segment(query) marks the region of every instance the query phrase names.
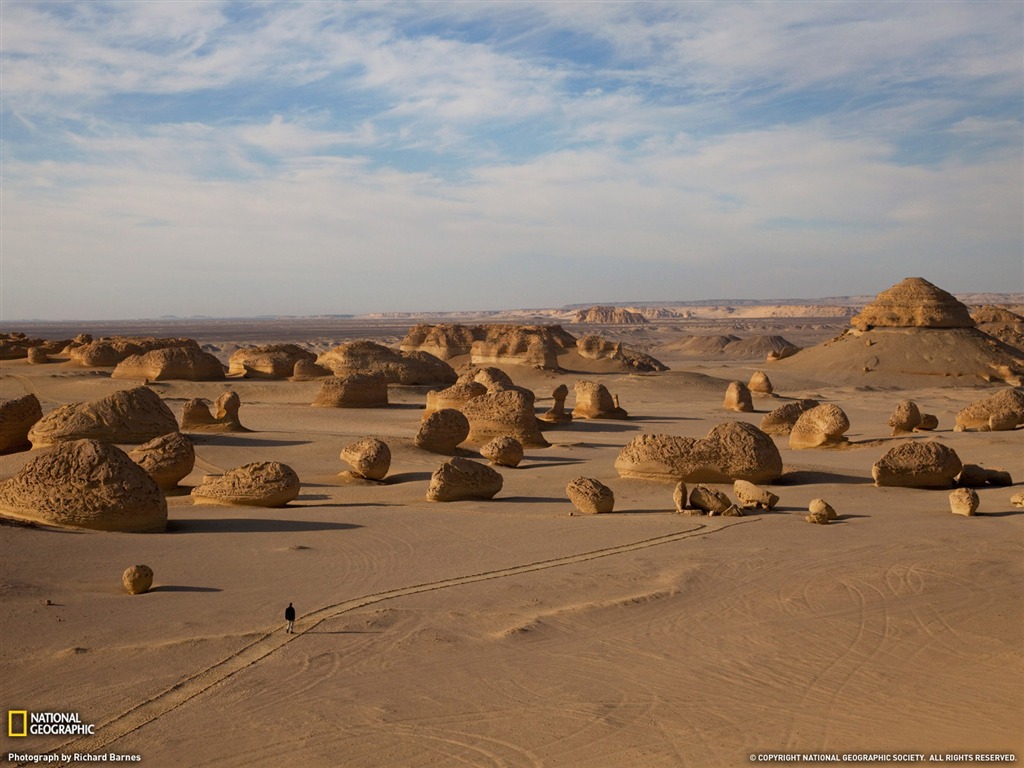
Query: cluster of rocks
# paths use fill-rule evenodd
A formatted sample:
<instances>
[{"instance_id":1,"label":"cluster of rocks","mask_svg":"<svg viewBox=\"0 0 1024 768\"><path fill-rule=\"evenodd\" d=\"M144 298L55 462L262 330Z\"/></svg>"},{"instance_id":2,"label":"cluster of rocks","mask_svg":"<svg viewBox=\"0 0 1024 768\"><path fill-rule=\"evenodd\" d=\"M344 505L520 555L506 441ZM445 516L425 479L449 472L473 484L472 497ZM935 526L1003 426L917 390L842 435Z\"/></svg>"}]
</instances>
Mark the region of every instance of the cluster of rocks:
<instances>
[{"instance_id":1,"label":"cluster of rocks","mask_svg":"<svg viewBox=\"0 0 1024 768\"><path fill-rule=\"evenodd\" d=\"M898 435L904 433L935 430L938 426L938 420L935 415L923 413L915 402L911 400L903 400L898 403L888 421L888 425L892 428L892 435Z\"/></svg>"},{"instance_id":2,"label":"cluster of rocks","mask_svg":"<svg viewBox=\"0 0 1024 768\"><path fill-rule=\"evenodd\" d=\"M1024 423L1024 388L1002 390L990 396L972 403L957 413L954 427L955 431L1000 431L1013 430Z\"/></svg>"},{"instance_id":3,"label":"cluster of rocks","mask_svg":"<svg viewBox=\"0 0 1024 768\"><path fill-rule=\"evenodd\" d=\"M282 379L300 374L299 363L316 364L317 355L295 344L268 344L236 349L229 358L227 375L234 377ZM315 370L302 366L301 371L305 374ZM332 372L322 367L320 375L328 375Z\"/></svg>"},{"instance_id":4,"label":"cluster of rocks","mask_svg":"<svg viewBox=\"0 0 1024 768\"><path fill-rule=\"evenodd\" d=\"M418 350L395 350L375 342L362 340L341 344L317 357L316 363L339 377L350 377L356 375L380 376L387 384L416 385L446 385L456 382L457 376L452 367L434 355Z\"/></svg>"}]
</instances>

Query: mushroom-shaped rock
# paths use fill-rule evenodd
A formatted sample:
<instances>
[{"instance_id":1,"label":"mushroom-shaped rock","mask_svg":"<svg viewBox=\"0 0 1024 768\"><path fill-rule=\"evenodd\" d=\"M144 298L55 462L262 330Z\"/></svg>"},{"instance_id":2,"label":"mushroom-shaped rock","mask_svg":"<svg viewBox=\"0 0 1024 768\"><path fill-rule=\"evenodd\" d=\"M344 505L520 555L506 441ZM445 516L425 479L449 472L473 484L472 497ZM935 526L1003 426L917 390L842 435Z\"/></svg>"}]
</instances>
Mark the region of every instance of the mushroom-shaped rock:
<instances>
[{"instance_id":1,"label":"mushroom-shaped rock","mask_svg":"<svg viewBox=\"0 0 1024 768\"><path fill-rule=\"evenodd\" d=\"M876 486L915 487L928 488L948 488L954 484L954 479L962 470L962 463L954 450L944 444L932 441L907 441L892 447L873 465L872 474Z\"/></svg>"},{"instance_id":2,"label":"mushroom-shaped rock","mask_svg":"<svg viewBox=\"0 0 1024 768\"><path fill-rule=\"evenodd\" d=\"M295 362L291 377L292 381L307 381L322 378L333 375L332 371L325 367L321 366L314 361L300 359Z\"/></svg>"},{"instance_id":3,"label":"mushroom-shaped rock","mask_svg":"<svg viewBox=\"0 0 1024 768\"><path fill-rule=\"evenodd\" d=\"M914 431L921 422L922 415L916 403L911 400L902 400L896 406L893 413L888 420L888 424L892 429L892 434L895 435Z\"/></svg>"},{"instance_id":4,"label":"mushroom-shaped rock","mask_svg":"<svg viewBox=\"0 0 1024 768\"><path fill-rule=\"evenodd\" d=\"M175 488L181 480L192 471L195 461L195 452L192 442L178 431L152 439L129 453L129 457L147 472L164 492Z\"/></svg>"},{"instance_id":5,"label":"mushroom-shaped rock","mask_svg":"<svg viewBox=\"0 0 1024 768\"><path fill-rule=\"evenodd\" d=\"M973 489L967 488L958 488L951 492L949 499L950 506L952 514L957 514L965 516L974 516L979 506L980 502L978 494Z\"/></svg>"},{"instance_id":6,"label":"mushroom-shaped rock","mask_svg":"<svg viewBox=\"0 0 1024 768\"><path fill-rule=\"evenodd\" d=\"M34 458L0 487L0 516L60 527L129 532L163 531L168 520L166 499L154 480L118 447L95 440L62 441L45 453Z\"/></svg>"},{"instance_id":7,"label":"mushroom-shaped rock","mask_svg":"<svg viewBox=\"0 0 1024 768\"><path fill-rule=\"evenodd\" d=\"M343 448L340 454L340 458L351 466L353 474L371 480L380 481L385 478L390 468L391 460L391 452L389 446L381 440L371 437L366 437Z\"/></svg>"},{"instance_id":8,"label":"mushroom-shaped rock","mask_svg":"<svg viewBox=\"0 0 1024 768\"><path fill-rule=\"evenodd\" d=\"M324 380L320 390L312 405L323 407L348 408L373 408L388 406L388 389L386 377L376 374L351 374L343 376L334 376Z\"/></svg>"},{"instance_id":9,"label":"mushroom-shaped rock","mask_svg":"<svg viewBox=\"0 0 1024 768\"><path fill-rule=\"evenodd\" d=\"M742 508L755 508L767 510L773 509L779 500L778 496L746 480L736 480L733 485L733 491Z\"/></svg>"},{"instance_id":10,"label":"mushroom-shaped rock","mask_svg":"<svg viewBox=\"0 0 1024 768\"><path fill-rule=\"evenodd\" d=\"M975 430L981 431L1014 429L1017 425L1024 424L1024 389L1008 389L972 403L957 413L954 430L958 431Z\"/></svg>"},{"instance_id":11,"label":"mushroom-shaped rock","mask_svg":"<svg viewBox=\"0 0 1024 768\"><path fill-rule=\"evenodd\" d=\"M507 436L501 436L493 439L479 449L482 456L497 465L513 468L517 467L522 460L524 455L523 445L513 437Z\"/></svg>"},{"instance_id":12,"label":"mushroom-shaped rock","mask_svg":"<svg viewBox=\"0 0 1024 768\"><path fill-rule=\"evenodd\" d=\"M560 384L552 393L554 403L548 411L537 417L545 422L554 423L565 423L572 421L572 414L565 411L565 403L568 393L568 387L564 384Z\"/></svg>"},{"instance_id":13,"label":"mushroom-shaped rock","mask_svg":"<svg viewBox=\"0 0 1024 768\"><path fill-rule=\"evenodd\" d=\"M427 493L427 500L444 502L473 499L490 499L501 490L503 483L502 475L486 465L460 457L455 457L443 463L432 475Z\"/></svg>"},{"instance_id":14,"label":"mushroom-shaped rock","mask_svg":"<svg viewBox=\"0 0 1024 768\"><path fill-rule=\"evenodd\" d=\"M588 514L605 513L613 511L614 505L614 495L612 490L596 479L581 476L575 478L569 482L566 488L566 494L578 512Z\"/></svg>"},{"instance_id":15,"label":"mushroom-shaped rock","mask_svg":"<svg viewBox=\"0 0 1024 768\"><path fill-rule=\"evenodd\" d=\"M122 583L125 591L129 594L135 595L145 593L151 588L154 577L154 572L148 565L141 564L131 566L124 571L122 575Z\"/></svg>"},{"instance_id":16,"label":"mushroom-shaped rock","mask_svg":"<svg viewBox=\"0 0 1024 768\"><path fill-rule=\"evenodd\" d=\"M315 364L317 355L295 344L270 344L237 349L230 357L228 364L228 375L252 378L268 378L283 379L294 375L296 366L300 361Z\"/></svg>"},{"instance_id":17,"label":"mushroom-shaped rock","mask_svg":"<svg viewBox=\"0 0 1024 768\"><path fill-rule=\"evenodd\" d=\"M753 373L747 385L748 389L753 393L764 394L773 394L773 386L767 374L763 371L758 370Z\"/></svg>"},{"instance_id":18,"label":"mushroom-shaped rock","mask_svg":"<svg viewBox=\"0 0 1024 768\"><path fill-rule=\"evenodd\" d=\"M422 422L414 440L416 447L435 453L446 454L454 454L458 445L464 441L469 436L470 428L470 422L462 412L454 409L442 409L435 412Z\"/></svg>"},{"instance_id":19,"label":"mushroom-shaped rock","mask_svg":"<svg viewBox=\"0 0 1024 768\"><path fill-rule=\"evenodd\" d=\"M811 399L803 399L798 401L789 402L776 408L762 418L760 426L761 430L770 435L789 435L800 416L805 412L819 405L818 401Z\"/></svg>"},{"instance_id":20,"label":"mushroom-shaped rock","mask_svg":"<svg viewBox=\"0 0 1024 768\"><path fill-rule=\"evenodd\" d=\"M687 487L685 483L681 481L676 484L676 485L673 491L673 500L677 513L684 514L688 513L687 506L688 500Z\"/></svg>"},{"instance_id":21,"label":"mushroom-shaped rock","mask_svg":"<svg viewBox=\"0 0 1024 768\"><path fill-rule=\"evenodd\" d=\"M41 418L33 427L28 437L35 448L64 441L90 439L113 443L140 444L167 433L178 431L178 425L172 412L157 394L145 386L119 391L97 400L61 406Z\"/></svg>"},{"instance_id":22,"label":"mushroom-shaped rock","mask_svg":"<svg viewBox=\"0 0 1024 768\"><path fill-rule=\"evenodd\" d=\"M201 484L192 490L193 503L204 503L269 507L282 507L297 498L301 485L299 477L291 467L277 461L251 463L235 468L221 475L206 476Z\"/></svg>"},{"instance_id":23,"label":"mushroom-shaped rock","mask_svg":"<svg viewBox=\"0 0 1024 768\"><path fill-rule=\"evenodd\" d=\"M723 403L723 409L741 412L750 412L754 410L753 406L751 393L747 386L739 381L731 381L727 387Z\"/></svg>"},{"instance_id":24,"label":"mushroom-shaped rock","mask_svg":"<svg viewBox=\"0 0 1024 768\"><path fill-rule=\"evenodd\" d=\"M822 498L816 498L809 501L808 510L811 515L824 515L830 521L838 518L838 516L833 507Z\"/></svg>"},{"instance_id":25,"label":"mushroom-shaped rock","mask_svg":"<svg viewBox=\"0 0 1024 768\"><path fill-rule=\"evenodd\" d=\"M823 404L810 409L800 415L789 434L789 448L794 449L804 449L834 446L848 441L844 436L850 425L847 417L841 408L833 404Z\"/></svg>"},{"instance_id":26,"label":"mushroom-shaped rock","mask_svg":"<svg viewBox=\"0 0 1024 768\"><path fill-rule=\"evenodd\" d=\"M154 349L142 354L130 355L116 365L110 377L117 379L138 379L148 381L181 380L198 381L212 381L224 379L224 368L215 356L194 346L180 346Z\"/></svg>"},{"instance_id":27,"label":"mushroom-shaped rock","mask_svg":"<svg viewBox=\"0 0 1024 768\"><path fill-rule=\"evenodd\" d=\"M725 493L709 485L702 483L697 483L691 491L689 497L689 506L694 509L700 510L711 515L720 515L731 507L732 503Z\"/></svg>"},{"instance_id":28,"label":"mushroom-shaped rock","mask_svg":"<svg viewBox=\"0 0 1024 768\"><path fill-rule=\"evenodd\" d=\"M22 397L14 399L5 399L0 402L0 452L12 450L30 446L29 433L32 428L42 417L41 405L37 397L33 394L28 394Z\"/></svg>"},{"instance_id":29,"label":"mushroom-shaped rock","mask_svg":"<svg viewBox=\"0 0 1024 768\"><path fill-rule=\"evenodd\" d=\"M618 406L616 399L610 394L605 385L590 380L578 380L575 385L575 404L572 414L572 418L597 419L624 419L628 417L627 412Z\"/></svg>"},{"instance_id":30,"label":"mushroom-shaped rock","mask_svg":"<svg viewBox=\"0 0 1024 768\"><path fill-rule=\"evenodd\" d=\"M238 414L241 403L239 395L234 390L228 390L218 397L214 405L216 416L212 413L206 401L196 398L190 400L183 404L181 422L183 431L218 432L246 432L250 431L241 425Z\"/></svg>"},{"instance_id":31,"label":"mushroom-shaped rock","mask_svg":"<svg viewBox=\"0 0 1024 768\"><path fill-rule=\"evenodd\" d=\"M531 447L546 447L550 445L540 432L538 421L534 412L532 397L518 389L511 389L493 392L471 399L459 409L469 421L470 432L467 438L470 442L481 443L500 436L512 436L524 446Z\"/></svg>"},{"instance_id":32,"label":"mushroom-shaped rock","mask_svg":"<svg viewBox=\"0 0 1024 768\"><path fill-rule=\"evenodd\" d=\"M863 331L873 327L968 328L975 325L967 307L950 294L924 279L917 277L909 277L893 287L878 294L875 300L866 306L863 311L850 320L853 327Z\"/></svg>"},{"instance_id":33,"label":"mushroom-shaped rock","mask_svg":"<svg viewBox=\"0 0 1024 768\"><path fill-rule=\"evenodd\" d=\"M694 482L726 483L741 479L756 483L775 481L782 473L782 459L778 449L771 437L747 422L727 422L713 427L705 438L697 440L681 436L644 434L636 437L622 449L615 463L620 476L646 479Z\"/></svg>"}]
</instances>

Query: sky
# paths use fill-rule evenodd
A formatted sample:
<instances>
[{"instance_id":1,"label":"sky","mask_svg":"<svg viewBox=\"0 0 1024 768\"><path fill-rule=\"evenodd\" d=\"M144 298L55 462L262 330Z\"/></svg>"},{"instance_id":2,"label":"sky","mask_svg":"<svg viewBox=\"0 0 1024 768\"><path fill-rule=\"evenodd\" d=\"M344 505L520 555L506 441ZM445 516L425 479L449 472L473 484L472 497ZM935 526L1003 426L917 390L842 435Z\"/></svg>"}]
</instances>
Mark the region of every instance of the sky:
<instances>
[{"instance_id":1,"label":"sky","mask_svg":"<svg viewBox=\"0 0 1024 768\"><path fill-rule=\"evenodd\" d=\"M350 2L0 1L0 320L335 314L560 307L567 304L872 295L908 276L921 276L952 292L1024 292L1024 2L868 2Z\"/></svg>"}]
</instances>

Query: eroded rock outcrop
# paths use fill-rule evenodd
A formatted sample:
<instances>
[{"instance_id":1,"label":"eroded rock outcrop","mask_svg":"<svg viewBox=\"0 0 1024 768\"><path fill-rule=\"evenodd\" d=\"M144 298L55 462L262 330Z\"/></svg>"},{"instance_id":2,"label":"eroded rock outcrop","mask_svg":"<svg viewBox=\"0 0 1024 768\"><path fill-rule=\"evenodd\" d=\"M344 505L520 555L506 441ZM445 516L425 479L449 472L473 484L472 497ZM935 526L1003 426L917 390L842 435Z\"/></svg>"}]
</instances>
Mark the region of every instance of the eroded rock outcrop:
<instances>
[{"instance_id":1,"label":"eroded rock outcrop","mask_svg":"<svg viewBox=\"0 0 1024 768\"><path fill-rule=\"evenodd\" d=\"M604 384L588 380L580 380L575 383L575 403L572 413L573 418L592 419L628 419L628 413L618 405L617 398L613 397Z\"/></svg>"},{"instance_id":2,"label":"eroded rock outcrop","mask_svg":"<svg viewBox=\"0 0 1024 768\"><path fill-rule=\"evenodd\" d=\"M422 421L414 440L415 446L430 452L450 455L455 453L459 444L466 440L470 433L470 423L467 417L459 410L446 408L436 411Z\"/></svg>"},{"instance_id":3,"label":"eroded rock outcrop","mask_svg":"<svg viewBox=\"0 0 1024 768\"><path fill-rule=\"evenodd\" d=\"M526 447L546 447L550 445L542 435L534 412L533 398L517 389L495 391L472 399L463 404L460 409L470 423L470 432L467 438L470 442L479 443L486 442L496 437L509 436L514 438Z\"/></svg>"},{"instance_id":4,"label":"eroded rock outcrop","mask_svg":"<svg viewBox=\"0 0 1024 768\"><path fill-rule=\"evenodd\" d=\"M851 325L858 330L867 330L874 327L967 328L976 326L968 308L952 295L924 279L917 277L908 277L896 285L878 294L875 300L866 306L863 311L851 319Z\"/></svg>"},{"instance_id":5,"label":"eroded rock outcrop","mask_svg":"<svg viewBox=\"0 0 1024 768\"><path fill-rule=\"evenodd\" d=\"M448 385L457 381L457 375L450 365L430 354L420 351L397 351L372 341L355 341L342 344L319 356L317 363L333 372L338 377L357 375L380 375L386 383L409 385Z\"/></svg>"},{"instance_id":6,"label":"eroded rock outcrop","mask_svg":"<svg viewBox=\"0 0 1024 768\"><path fill-rule=\"evenodd\" d=\"M239 395L232 389L219 396L214 405L214 412L211 412L208 402L198 397L185 402L182 408L181 430L189 432L249 432L240 422L239 411L241 403Z\"/></svg>"},{"instance_id":7,"label":"eroded rock outcrop","mask_svg":"<svg viewBox=\"0 0 1024 768\"><path fill-rule=\"evenodd\" d=\"M723 408L727 410L742 412L750 412L754 411L751 392L748 387L740 381L731 381L727 387L723 403Z\"/></svg>"},{"instance_id":8,"label":"eroded rock outcrop","mask_svg":"<svg viewBox=\"0 0 1024 768\"><path fill-rule=\"evenodd\" d=\"M733 491L742 508L753 508L765 510L773 510L780 498L775 494L745 480L736 480L733 485Z\"/></svg>"},{"instance_id":9,"label":"eroded rock outcrop","mask_svg":"<svg viewBox=\"0 0 1024 768\"><path fill-rule=\"evenodd\" d=\"M1024 389L1006 389L968 405L957 413L954 427L955 431L999 431L1013 429L1024 423Z\"/></svg>"},{"instance_id":10,"label":"eroded rock outcrop","mask_svg":"<svg viewBox=\"0 0 1024 768\"><path fill-rule=\"evenodd\" d=\"M131 355L142 355L157 349L186 347L198 351L203 351L195 340L187 338L122 337L118 336L98 339L73 347L70 351L70 361L86 367L114 367Z\"/></svg>"},{"instance_id":11,"label":"eroded rock outcrop","mask_svg":"<svg viewBox=\"0 0 1024 768\"><path fill-rule=\"evenodd\" d=\"M386 377L378 372L371 374L351 374L340 376L336 375L323 381L321 389L311 405L321 407L346 408L379 408L388 406L388 383Z\"/></svg>"},{"instance_id":12,"label":"eroded rock outcrop","mask_svg":"<svg viewBox=\"0 0 1024 768\"><path fill-rule=\"evenodd\" d=\"M58 442L53 448L29 461L20 471L0 486L0 516L60 527L110 531L139 532L162 531L167 527L167 507L165 497L153 479L120 449L108 443L87 439Z\"/></svg>"},{"instance_id":13,"label":"eroded rock outcrop","mask_svg":"<svg viewBox=\"0 0 1024 768\"><path fill-rule=\"evenodd\" d=\"M277 461L251 463L230 470L222 475L207 475L201 484L192 490L193 503L202 503L267 507L282 507L297 498L301 488L300 479L292 468Z\"/></svg>"},{"instance_id":14,"label":"eroded rock outcrop","mask_svg":"<svg viewBox=\"0 0 1024 768\"><path fill-rule=\"evenodd\" d=\"M157 394L145 386L123 390L93 401L62 406L42 417L30 430L29 439L35 448L71 440L90 439L111 443L139 444L178 430L178 425L172 412Z\"/></svg>"},{"instance_id":15,"label":"eroded rock outcrop","mask_svg":"<svg viewBox=\"0 0 1024 768\"><path fill-rule=\"evenodd\" d=\"M613 342L596 335L588 335L576 340L576 351L583 358L614 361L623 367L639 372L660 372L669 368L653 357L637 349L625 345L620 342Z\"/></svg>"},{"instance_id":16,"label":"eroded rock outcrop","mask_svg":"<svg viewBox=\"0 0 1024 768\"><path fill-rule=\"evenodd\" d=\"M427 500L443 502L476 499L491 499L501 490L503 483L502 475L486 465L460 457L455 457L440 466L432 475L427 493Z\"/></svg>"},{"instance_id":17,"label":"eroded rock outcrop","mask_svg":"<svg viewBox=\"0 0 1024 768\"><path fill-rule=\"evenodd\" d=\"M193 470L195 459L194 447L191 441L179 432L172 432L149 441L129 453L129 457L150 475L161 489L166 492L176 488L179 482Z\"/></svg>"},{"instance_id":18,"label":"eroded rock outcrop","mask_svg":"<svg viewBox=\"0 0 1024 768\"><path fill-rule=\"evenodd\" d=\"M19 398L0 400L0 452L4 452L31 447L28 435L33 426L42 418L42 411L40 402L34 394L28 394Z\"/></svg>"},{"instance_id":19,"label":"eroded rock outcrop","mask_svg":"<svg viewBox=\"0 0 1024 768\"><path fill-rule=\"evenodd\" d=\"M753 373L747 385L748 389L753 393L762 394L773 394L773 386L767 374L763 371L758 370Z\"/></svg>"},{"instance_id":20,"label":"eroded rock outcrop","mask_svg":"<svg viewBox=\"0 0 1024 768\"><path fill-rule=\"evenodd\" d=\"M516 364L552 370L558 370L558 355L560 351L575 348L576 339L557 325L520 325L502 324L466 326L455 324L421 324L410 329L400 346L404 352L419 351L427 352L443 360L469 354L471 363L478 365L495 365Z\"/></svg>"},{"instance_id":21,"label":"eroded rock outcrop","mask_svg":"<svg viewBox=\"0 0 1024 768\"><path fill-rule=\"evenodd\" d=\"M553 424L561 424L571 422L572 418L572 414L565 410L565 401L568 395L568 387L564 384L560 384L553 390L552 395L554 402L551 408L537 417L541 420Z\"/></svg>"},{"instance_id":22,"label":"eroded rock outcrop","mask_svg":"<svg viewBox=\"0 0 1024 768\"><path fill-rule=\"evenodd\" d=\"M759 428L767 434L784 436L789 435L797 421L803 413L819 405L818 400L808 399L803 399L787 403L776 408L762 418Z\"/></svg>"},{"instance_id":23,"label":"eroded rock outcrop","mask_svg":"<svg viewBox=\"0 0 1024 768\"><path fill-rule=\"evenodd\" d=\"M580 476L570 481L566 488L566 493L576 510L585 514L592 514L613 512L614 506L614 494L611 489L596 479Z\"/></svg>"},{"instance_id":24,"label":"eroded rock outcrop","mask_svg":"<svg viewBox=\"0 0 1024 768\"><path fill-rule=\"evenodd\" d=\"M649 321L644 315L620 307L596 305L586 309L577 310L574 315L573 322L583 324L645 324Z\"/></svg>"},{"instance_id":25,"label":"eroded rock outcrop","mask_svg":"<svg viewBox=\"0 0 1024 768\"><path fill-rule=\"evenodd\" d=\"M191 345L156 349L137 355L130 355L117 364L110 376L116 379L137 379L147 381L181 380L196 381L214 381L224 379L224 368L215 356Z\"/></svg>"},{"instance_id":26,"label":"eroded rock outcrop","mask_svg":"<svg viewBox=\"0 0 1024 768\"><path fill-rule=\"evenodd\" d=\"M237 349L229 358L228 375L251 378L268 378L281 379L291 377L296 374L296 365L300 362L315 363L317 355L295 344L268 344Z\"/></svg>"},{"instance_id":27,"label":"eroded rock outcrop","mask_svg":"<svg viewBox=\"0 0 1024 768\"><path fill-rule=\"evenodd\" d=\"M816 406L802 413L793 426L789 435L789 448L794 449L805 449L836 446L848 442L844 435L851 425L845 413L839 406L830 403Z\"/></svg>"},{"instance_id":28,"label":"eroded rock outcrop","mask_svg":"<svg viewBox=\"0 0 1024 768\"><path fill-rule=\"evenodd\" d=\"M914 487L925 488L948 488L954 485L956 476L961 472L962 462L954 450L944 444L930 440L903 442L891 448L873 465L872 474L876 486Z\"/></svg>"},{"instance_id":29,"label":"eroded rock outcrop","mask_svg":"<svg viewBox=\"0 0 1024 768\"><path fill-rule=\"evenodd\" d=\"M340 454L340 458L351 466L353 474L359 477L382 482L390 468L392 458L390 448L384 441L371 437L366 437L343 448Z\"/></svg>"}]
</instances>

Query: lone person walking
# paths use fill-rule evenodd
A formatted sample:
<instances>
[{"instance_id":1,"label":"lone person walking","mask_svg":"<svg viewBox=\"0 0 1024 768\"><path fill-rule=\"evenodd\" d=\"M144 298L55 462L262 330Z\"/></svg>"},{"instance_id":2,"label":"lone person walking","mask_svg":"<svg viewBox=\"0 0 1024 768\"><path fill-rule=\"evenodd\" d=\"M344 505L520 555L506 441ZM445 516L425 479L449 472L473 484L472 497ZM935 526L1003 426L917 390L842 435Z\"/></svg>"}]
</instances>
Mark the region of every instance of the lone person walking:
<instances>
[{"instance_id":1,"label":"lone person walking","mask_svg":"<svg viewBox=\"0 0 1024 768\"><path fill-rule=\"evenodd\" d=\"M293 628L295 617L295 609L290 602L288 606L285 610L285 619L287 623L286 630L287 633L293 633Z\"/></svg>"}]
</instances>

